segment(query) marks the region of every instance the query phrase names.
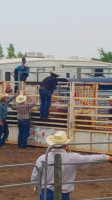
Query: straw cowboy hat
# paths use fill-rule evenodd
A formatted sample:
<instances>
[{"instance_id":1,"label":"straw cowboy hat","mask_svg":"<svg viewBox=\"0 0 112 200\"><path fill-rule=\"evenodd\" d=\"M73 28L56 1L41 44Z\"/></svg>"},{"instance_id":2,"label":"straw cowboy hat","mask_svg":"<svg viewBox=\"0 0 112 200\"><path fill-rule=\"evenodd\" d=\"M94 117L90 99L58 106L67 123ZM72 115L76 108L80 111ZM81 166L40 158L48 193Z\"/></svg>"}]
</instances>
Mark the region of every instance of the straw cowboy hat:
<instances>
[{"instance_id":1,"label":"straw cowboy hat","mask_svg":"<svg viewBox=\"0 0 112 200\"><path fill-rule=\"evenodd\" d=\"M8 94L0 94L0 100L4 98L7 98L8 96Z\"/></svg>"},{"instance_id":2,"label":"straw cowboy hat","mask_svg":"<svg viewBox=\"0 0 112 200\"><path fill-rule=\"evenodd\" d=\"M22 103L26 101L26 96L25 96L21 94L22 95L18 95L16 98L16 102L18 103Z\"/></svg>"},{"instance_id":3,"label":"straw cowboy hat","mask_svg":"<svg viewBox=\"0 0 112 200\"><path fill-rule=\"evenodd\" d=\"M67 135L66 131L58 131L53 135L51 135L46 138L46 142L50 145L61 143L65 144L71 142L69 141L71 140L67 139ZM63 146L61 145L55 145L58 147Z\"/></svg>"},{"instance_id":4,"label":"straw cowboy hat","mask_svg":"<svg viewBox=\"0 0 112 200\"><path fill-rule=\"evenodd\" d=\"M55 75L58 76L59 76L58 72L54 71L51 71L50 73Z\"/></svg>"}]
</instances>

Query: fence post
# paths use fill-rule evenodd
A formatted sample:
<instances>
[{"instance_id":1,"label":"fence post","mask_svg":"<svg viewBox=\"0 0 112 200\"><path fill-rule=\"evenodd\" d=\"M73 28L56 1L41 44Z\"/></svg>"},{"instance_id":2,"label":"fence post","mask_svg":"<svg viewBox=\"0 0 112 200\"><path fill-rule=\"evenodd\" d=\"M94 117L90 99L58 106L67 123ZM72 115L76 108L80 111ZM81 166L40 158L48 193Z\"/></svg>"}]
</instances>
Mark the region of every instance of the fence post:
<instances>
[{"instance_id":1,"label":"fence post","mask_svg":"<svg viewBox=\"0 0 112 200\"><path fill-rule=\"evenodd\" d=\"M62 200L62 190L61 192L62 184L62 171L61 166L62 168L61 163L61 155L59 154L55 154L54 159L54 200Z\"/></svg>"},{"instance_id":2,"label":"fence post","mask_svg":"<svg viewBox=\"0 0 112 200\"><path fill-rule=\"evenodd\" d=\"M77 80L78 82L81 81L81 68L78 68L77 66Z\"/></svg>"}]
</instances>

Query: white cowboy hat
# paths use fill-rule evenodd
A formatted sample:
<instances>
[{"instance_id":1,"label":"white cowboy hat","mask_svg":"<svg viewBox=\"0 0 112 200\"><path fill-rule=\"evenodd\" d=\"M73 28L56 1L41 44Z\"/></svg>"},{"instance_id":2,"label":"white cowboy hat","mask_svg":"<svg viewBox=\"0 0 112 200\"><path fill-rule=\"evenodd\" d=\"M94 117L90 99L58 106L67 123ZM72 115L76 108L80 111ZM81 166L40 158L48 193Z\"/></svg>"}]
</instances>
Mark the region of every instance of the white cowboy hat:
<instances>
[{"instance_id":1,"label":"white cowboy hat","mask_svg":"<svg viewBox=\"0 0 112 200\"><path fill-rule=\"evenodd\" d=\"M109 96L110 99L112 99L112 96Z\"/></svg>"},{"instance_id":2,"label":"white cowboy hat","mask_svg":"<svg viewBox=\"0 0 112 200\"><path fill-rule=\"evenodd\" d=\"M4 98L7 98L8 96L8 94L0 94L0 100Z\"/></svg>"},{"instance_id":3,"label":"white cowboy hat","mask_svg":"<svg viewBox=\"0 0 112 200\"><path fill-rule=\"evenodd\" d=\"M58 72L54 71L51 71L50 73L55 75L58 76L59 76Z\"/></svg>"},{"instance_id":4,"label":"white cowboy hat","mask_svg":"<svg viewBox=\"0 0 112 200\"><path fill-rule=\"evenodd\" d=\"M26 101L26 96L24 96L21 94L22 95L18 95L16 98L16 102L18 103L22 103Z\"/></svg>"},{"instance_id":5,"label":"white cowboy hat","mask_svg":"<svg viewBox=\"0 0 112 200\"><path fill-rule=\"evenodd\" d=\"M65 144L71 142L69 141L71 140L67 139L67 135L66 131L58 131L53 135L51 135L46 138L46 142L50 145L61 143ZM56 147L59 147L63 145L61 145L56 145Z\"/></svg>"}]
</instances>

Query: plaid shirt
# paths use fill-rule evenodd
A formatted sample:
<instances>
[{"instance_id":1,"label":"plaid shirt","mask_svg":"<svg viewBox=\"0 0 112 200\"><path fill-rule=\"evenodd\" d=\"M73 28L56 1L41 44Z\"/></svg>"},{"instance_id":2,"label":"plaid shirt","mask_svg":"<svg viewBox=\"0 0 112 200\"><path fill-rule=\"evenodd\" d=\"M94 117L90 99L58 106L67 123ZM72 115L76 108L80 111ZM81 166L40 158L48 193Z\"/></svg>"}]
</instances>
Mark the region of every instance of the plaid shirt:
<instances>
[{"instance_id":1,"label":"plaid shirt","mask_svg":"<svg viewBox=\"0 0 112 200\"><path fill-rule=\"evenodd\" d=\"M16 104L17 112L17 119L29 119L30 117L30 108L37 106L34 102L30 103L22 102L24 103L17 104L19 103Z\"/></svg>"}]
</instances>

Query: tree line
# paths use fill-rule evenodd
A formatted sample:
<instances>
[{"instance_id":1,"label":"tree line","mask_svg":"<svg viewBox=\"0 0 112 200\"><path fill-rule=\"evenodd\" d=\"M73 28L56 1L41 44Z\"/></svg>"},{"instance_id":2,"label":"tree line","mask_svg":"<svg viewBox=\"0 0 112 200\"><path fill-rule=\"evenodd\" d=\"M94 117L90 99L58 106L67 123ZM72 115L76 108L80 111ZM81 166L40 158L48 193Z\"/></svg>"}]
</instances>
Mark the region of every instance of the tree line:
<instances>
[{"instance_id":1,"label":"tree line","mask_svg":"<svg viewBox=\"0 0 112 200\"><path fill-rule=\"evenodd\" d=\"M20 50L17 54L16 56L15 51L15 49L13 44L11 42L7 48L7 57L5 58L9 59L14 58L20 58L28 56L27 55L27 53L23 54ZM4 53L3 50L1 43L0 45L0 59L4 57Z\"/></svg>"},{"instance_id":2,"label":"tree line","mask_svg":"<svg viewBox=\"0 0 112 200\"><path fill-rule=\"evenodd\" d=\"M112 52L108 51L110 52L105 52L102 47L99 49L98 48L99 54L99 58L91 58L92 60L97 61L109 62L112 63ZM9 59L14 58L20 58L28 56L27 55L27 53L23 54L20 50L17 54L16 56L15 51L15 49L13 44L11 43L10 43L8 48L7 46L7 57L5 58L11 58ZM0 59L4 57L3 49L0 43Z\"/></svg>"}]
</instances>

